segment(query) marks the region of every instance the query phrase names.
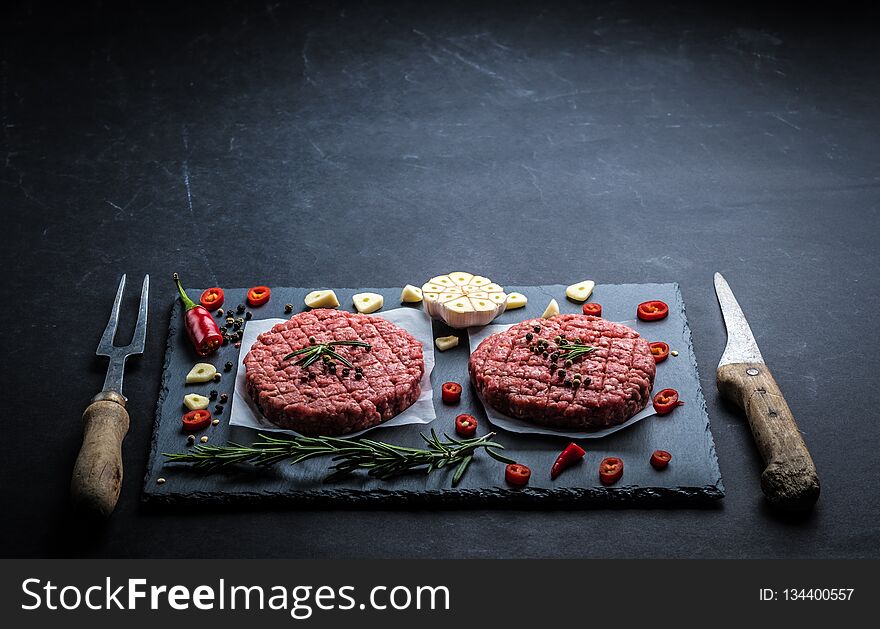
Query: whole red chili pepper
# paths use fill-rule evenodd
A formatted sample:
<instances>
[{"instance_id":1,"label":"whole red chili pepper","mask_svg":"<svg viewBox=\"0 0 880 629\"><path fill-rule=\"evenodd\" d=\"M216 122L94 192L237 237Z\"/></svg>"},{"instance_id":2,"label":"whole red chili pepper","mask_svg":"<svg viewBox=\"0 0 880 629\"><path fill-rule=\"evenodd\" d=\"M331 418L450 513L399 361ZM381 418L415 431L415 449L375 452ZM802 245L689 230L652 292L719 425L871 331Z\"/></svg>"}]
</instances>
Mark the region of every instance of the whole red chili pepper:
<instances>
[{"instance_id":1,"label":"whole red chili pepper","mask_svg":"<svg viewBox=\"0 0 880 629\"><path fill-rule=\"evenodd\" d=\"M561 472L582 459L585 455L585 450L576 444L572 442L559 454L551 469L551 479L557 478Z\"/></svg>"},{"instance_id":2,"label":"whole red chili pepper","mask_svg":"<svg viewBox=\"0 0 880 629\"><path fill-rule=\"evenodd\" d=\"M173 278L177 286L185 311L185 325L188 335L194 346L198 355L207 356L221 346L223 339L218 326L211 314L206 308L193 302L186 294L180 282L179 274L174 273Z\"/></svg>"}]
</instances>

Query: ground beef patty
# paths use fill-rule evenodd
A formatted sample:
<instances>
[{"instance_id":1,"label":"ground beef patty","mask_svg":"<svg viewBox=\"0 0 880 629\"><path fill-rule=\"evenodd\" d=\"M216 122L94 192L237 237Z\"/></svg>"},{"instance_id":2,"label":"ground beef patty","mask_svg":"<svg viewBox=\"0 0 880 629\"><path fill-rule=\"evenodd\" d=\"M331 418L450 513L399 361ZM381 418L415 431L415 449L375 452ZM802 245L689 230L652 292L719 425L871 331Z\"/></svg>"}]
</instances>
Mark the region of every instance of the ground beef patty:
<instances>
[{"instance_id":1,"label":"ground beef patty","mask_svg":"<svg viewBox=\"0 0 880 629\"><path fill-rule=\"evenodd\" d=\"M395 416L413 404L421 394L420 383L424 370L422 344L406 331L382 318L328 309L317 309L298 314L259 336L245 358L247 391L267 419L278 426L295 430L305 435L341 435L377 425ZM343 376L343 364L337 362L336 372L332 374L320 360L305 369L294 364L299 358L283 360L284 356L310 345L309 337L315 337L316 343L338 340L360 340L371 344L371 349L353 346L334 346L334 350L362 370L363 377L357 380L354 368Z\"/></svg>"},{"instance_id":2,"label":"ground beef patty","mask_svg":"<svg viewBox=\"0 0 880 629\"><path fill-rule=\"evenodd\" d=\"M584 429L599 428L622 423L644 408L649 401L656 368L648 343L629 327L592 316L565 314L546 319L530 319L485 339L472 353L469 363L471 379L487 404L506 415L550 427ZM580 338L584 344L595 346L597 350L574 360L572 367L565 367L563 358L551 369L555 337L561 334L570 340ZM549 340L548 357L533 352L531 348L540 339ZM566 384L565 380L581 373L583 384L577 388ZM565 376L559 376L558 369L565 369ZM532 335L532 341L526 338L527 333Z\"/></svg>"}]
</instances>

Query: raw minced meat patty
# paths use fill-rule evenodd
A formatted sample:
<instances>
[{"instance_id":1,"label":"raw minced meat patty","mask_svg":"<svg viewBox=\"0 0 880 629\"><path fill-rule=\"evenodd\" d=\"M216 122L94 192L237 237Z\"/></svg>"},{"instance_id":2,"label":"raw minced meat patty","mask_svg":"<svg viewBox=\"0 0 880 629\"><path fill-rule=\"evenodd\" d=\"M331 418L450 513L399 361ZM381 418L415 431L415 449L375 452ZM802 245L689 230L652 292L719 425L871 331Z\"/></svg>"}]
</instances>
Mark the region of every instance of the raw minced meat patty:
<instances>
[{"instance_id":1,"label":"raw minced meat patty","mask_svg":"<svg viewBox=\"0 0 880 629\"><path fill-rule=\"evenodd\" d=\"M371 427L390 419L412 405L421 394L420 383L424 370L422 344L406 331L382 318L329 309L317 309L299 314L258 336L244 360L247 391L266 418L276 425L308 435L341 435ZM319 343L340 340L362 340L372 345L371 349L353 346L334 346L333 350L363 370L363 377L357 380L354 369L343 376L343 364L337 362L335 375L319 361L305 369L294 364L299 357L283 360L287 354L310 345L310 335ZM316 375L309 379L309 371Z\"/></svg>"},{"instance_id":2,"label":"raw minced meat patty","mask_svg":"<svg viewBox=\"0 0 880 629\"><path fill-rule=\"evenodd\" d=\"M469 363L469 370L473 384L488 404L506 415L549 427L587 429L606 427L622 423L644 408L650 399L656 368L648 342L629 327L592 316L565 314L546 319L526 320L486 339L473 351ZM570 340L578 338L585 344L593 346L598 349L574 360L572 367L565 367L562 358L551 370L551 358L533 352L530 347L540 339L549 341L549 354L555 347L554 338L561 334ZM565 383L577 373L582 374L582 387L573 387ZM565 377L559 377L558 369L565 369ZM528 332L534 336L531 342L525 338ZM540 332L535 332L534 326L540 326Z\"/></svg>"}]
</instances>

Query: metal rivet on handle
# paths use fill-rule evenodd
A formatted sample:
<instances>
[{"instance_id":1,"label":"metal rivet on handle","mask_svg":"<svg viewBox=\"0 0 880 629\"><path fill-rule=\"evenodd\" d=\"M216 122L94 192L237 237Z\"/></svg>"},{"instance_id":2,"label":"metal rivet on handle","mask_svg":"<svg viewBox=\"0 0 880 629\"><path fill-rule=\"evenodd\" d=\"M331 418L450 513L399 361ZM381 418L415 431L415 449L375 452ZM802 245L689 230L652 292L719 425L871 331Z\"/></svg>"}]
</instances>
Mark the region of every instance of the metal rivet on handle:
<instances>
[{"instance_id":1,"label":"metal rivet on handle","mask_svg":"<svg viewBox=\"0 0 880 629\"><path fill-rule=\"evenodd\" d=\"M751 376L755 376L759 374L759 370L755 368L748 368L746 371L747 375Z\"/></svg>"}]
</instances>

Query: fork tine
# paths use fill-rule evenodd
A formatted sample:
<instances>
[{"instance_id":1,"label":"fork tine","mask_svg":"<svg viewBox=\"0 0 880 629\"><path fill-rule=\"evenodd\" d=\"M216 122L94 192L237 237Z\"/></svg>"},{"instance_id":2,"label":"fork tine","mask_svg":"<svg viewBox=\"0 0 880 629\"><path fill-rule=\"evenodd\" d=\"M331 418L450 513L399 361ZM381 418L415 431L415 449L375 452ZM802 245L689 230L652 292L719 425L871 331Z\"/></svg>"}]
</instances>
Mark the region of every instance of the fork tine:
<instances>
[{"instance_id":1,"label":"fork tine","mask_svg":"<svg viewBox=\"0 0 880 629\"><path fill-rule=\"evenodd\" d=\"M118 324L120 305L126 282L126 274L123 274L120 280L111 312L111 314L100 341L96 353L99 356L110 356Z\"/></svg>"},{"instance_id":2,"label":"fork tine","mask_svg":"<svg viewBox=\"0 0 880 629\"><path fill-rule=\"evenodd\" d=\"M130 354L139 354L143 353L145 344L149 297L149 274L144 277L141 294L138 316L136 325L132 340L128 348Z\"/></svg>"}]
</instances>

